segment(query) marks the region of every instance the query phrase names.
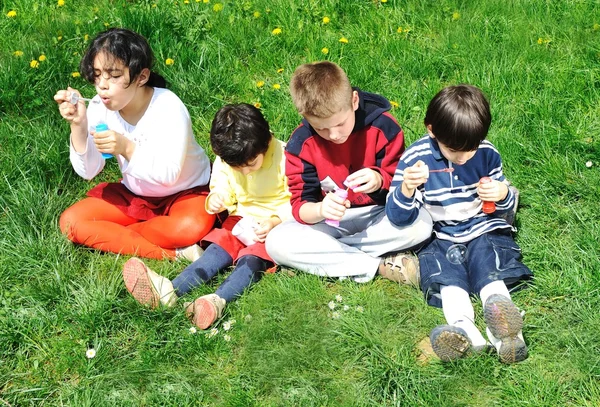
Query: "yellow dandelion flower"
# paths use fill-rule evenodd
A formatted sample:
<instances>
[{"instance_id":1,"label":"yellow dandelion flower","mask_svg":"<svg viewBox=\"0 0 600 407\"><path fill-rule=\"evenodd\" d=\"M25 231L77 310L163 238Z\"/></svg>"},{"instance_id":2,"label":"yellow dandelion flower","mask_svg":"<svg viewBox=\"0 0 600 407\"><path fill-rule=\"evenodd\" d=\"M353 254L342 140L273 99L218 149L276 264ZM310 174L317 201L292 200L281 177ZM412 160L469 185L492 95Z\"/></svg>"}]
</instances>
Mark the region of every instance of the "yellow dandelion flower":
<instances>
[{"instance_id":1,"label":"yellow dandelion flower","mask_svg":"<svg viewBox=\"0 0 600 407\"><path fill-rule=\"evenodd\" d=\"M43 54L39 56L38 59L41 62L47 61L45 60L47 59L46 56Z\"/></svg>"},{"instance_id":2,"label":"yellow dandelion flower","mask_svg":"<svg viewBox=\"0 0 600 407\"><path fill-rule=\"evenodd\" d=\"M23 51L19 50L17 50L13 52L13 55L16 57L20 57L24 55Z\"/></svg>"},{"instance_id":3,"label":"yellow dandelion flower","mask_svg":"<svg viewBox=\"0 0 600 407\"><path fill-rule=\"evenodd\" d=\"M258 88L262 88L265 84L265 82L261 80L262 81L258 81L257 80L256 85Z\"/></svg>"},{"instance_id":4,"label":"yellow dandelion flower","mask_svg":"<svg viewBox=\"0 0 600 407\"><path fill-rule=\"evenodd\" d=\"M61 41L63 37L61 36L57 36L57 41Z\"/></svg>"},{"instance_id":5,"label":"yellow dandelion flower","mask_svg":"<svg viewBox=\"0 0 600 407\"><path fill-rule=\"evenodd\" d=\"M266 13L270 13L271 11L271 9L270 8L266 8L265 11Z\"/></svg>"},{"instance_id":6,"label":"yellow dandelion flower","mask_svg":"<svg viewBox=\"0 0 600 407\"><path fill-rule=\"evenodd\" d=\"M399 104L397 102L390 100L390 105L391 103L392 108L398 108L399 106Z\"/></svg>"},{"instance_id":7,"label":"yellow dandelion flower","mask_svg":"<svg viewBox=\"0 0 600 407\"><path fill-rule=\"evenodd\" d=\"M168 58L165 60L165 64L168 66L174 65L175 60L171 58Z\"/></svg>"},{"instance_id":8,"label":"yellow dandelion flower","mask_svg":"<svg viewBox=\"0 0 600 407\"><path fill-rule=\"evenodd\" d=\"M156 5L155 3L150 6L153 8L157 8L157 3Z\"/></svg>"},{"instance_id":9,"label":"yellow dandelion flower","mask_svg":"<svg viewBox=\"0 0 600 407\"><path fill-rule=\"evenodd\" d=\"M189 4L190 3L189 0L184 0L184 4Z\"/></svg>"},{"instance_id":10,"label":"yellow dandelion flower","mask_svg":"<svg viewBox=\"0 0 600 407\"><path fill-rule=\"evenodd\" d=\"M278 72L279 74L284 72L284 68L278 68L277 70L277 74Z\"/></svg>"},{"instance_id":11,"label":"yellow dandelion flower","mask_svg":"<svg viewBox=\"0 0 600 407\"><path fill-rule=\"evenodd\" d=\"M11 10L5 15L9 18L13 18L17 16L17 12L15 10Z\"/></svg>"},{"instance_id":12,"label":"yellow dandelion flower","mask_svg":"<svg viewBox=\"0 0 600 407\"><path fill-rule=\"evenodd\" d=\"M30 62L30 67L33 68L38 68L39 66L39 62L35 59Z\"/></svg>"},{"instance_id":13,"label":"yellow dandelion flower","mask_svg":"<svg viewBox=\"0 0 600 407\"><path fill-rule=\"evenodd\" d=\"M538 43L539 45L543 44L544 41L543 38L539 37L537 41L537 45Z\"/></svg>"},{"instance_id":14,"label":"yellow dandelion flower","mask_svg":"<svg viewBox=\"0 0 600 407\"><path fill-rule=\"evenodd\" d=\"M262 105L260 102L255 102L254 105L256 108L260 109Z\"/></svg>"},{"instance_id":15,"label":"yellow dandelion flower","mask_svg":"<svg viewBox=\"0 0 600 407\"><path fill-rule=\"evenodd\" d=\"M260 13L259 11L255 11L253 14L254 18L259 18L261 14Z\"/></svg>"},{"instance_id":16,"label":"yellow dandelion flower","mask_svg":"<svg viewBox=\"0 0 600 407\"><path fill-rule=\"evenodd\" d=\"M223 4L219 3L215 3L215 5L213 7L213 11L218 12L222 11L223 9Z\"/></svg>"},{"instance_id":17,"label":"yellow dandelion flower","mask_svg":"<svg viewBox=\"0 0 600 407\"><path fill-rule=\"evenodd\" d=\"M272 85L273 89L278 90L281 88L280 84L276 84L278 83Z\"/></svg>"},{"instance_id":18,"label":"yellow dandelion flower","mask_svg":"<svg viewBox=\"0 0 600 407\"><path fill-rule=\"evenodd\" d=\"M397 29L397 33L402 33L403 31L403 27L401 26L400 25Z\"/></svg>"},{"instance_id":19,"label":"yellow dandelion flower","mask_svg":"<svg viewBox=\"0 0 600 407\"><path fill-rule=\"evenodd\" d=\"M387 0L381 0L381 3L387 3Z\"/></svg>"},{"instance_id":20,"label":"yellow dandelion flower","mask_svg":"<svg viewBox=\"0 0 600 407\"><path fill-rule=\"evenodd\" d=\"M64 6L65 5L65 1L63 0L58 0L57 2L57 6L60 7Z\"/></svg>"},{"instance_id":21,"label":"yellow dandelion flower","mask_svg":"<svg viewBox=\"0 0 600 407\"><path fill-rule=\"evenodd\" d=\"M272 35L280 35L282 33L282 29L280 28L276 28L272 30Z\"/></svg>"},{"instance_id":22,"label":"yellow dandelion flower","mask_svg":"<svg viewBox=\"0 0 600 407\"><path fill-rule=\"evenodd\" d=\"M596 23L593 26L593 30L596 31L600 29L600 24Z\"/></svg>"},{"instance_id":23,"label":"yellow dandelion flower","mask_svg":"<svg viewBox=\"0 0 600 407\"><path fill-rule=\"evenodd\" d=\"M341 43L347 44L349 42L347 38L345 37L341 37L339 40L340 44Z\"/></svg>"},{"instance_id":24,"label":"yellow dandelion flower","mask_svg":"<svg viewBox=\"0 0 600 407\"><path fill-rule=\"evenodd\" d=\"M89 35L87 34L85 34L83 38L86 43L89 39Z\"/></svg>"},{"instance_id":25,"label":"yellow dandelion flower","mask_svg":"<svg viewBox=\"0 0 600 407\"><path fill-rule=\"evenodd\" d=\"M107 27L111 26L110 25L108 22L104 22L104 26Z\"/></svg>"},{"instance_id":26,"label":"yellow dandelion flower","mask_svg":"<svg viewBox=\"0 0 600 407\"><path fill-rule=\"evenodd\" d=\"M321 52L326 55L329 53L329 49L325 47L323 48L322 48Z\"/></svg>"},{"instance_id":27,"label":"yellow dandelion flower","mask_svg":"<svg viewBox=\"0 0 600 407\"><path fill-rule=\"evenodd\" d=\"M326 16L322 19L323 24L328 24L330 22L330 18Z\"/></svg>"},{"instance_id":28,"label":"yellow dandelion flower","mask_svg":"<svg viewBox=\"0 0 600 407\"><path fill-rule=\"evenodd\" d=\"M210 0L203 0L203 3L210 3Z\"/></svg>"},{"instance_id":29,"label":"yellow dandelion flower","mask_svg":"<svg viewBox=\"0 0 600 407\"><path fill-rule=\"evenodd\" d=\"M456 21L456 20L460 19L461 16L459 12L454 12L452 15L452 20Z\"/></svg>"},{"instance_id":30,"label":"yellow dandelion flower","mask_svg":"<svg viewBox=\"0 0 600 407\"><path fill-rule=\"evenodd\" d=\"M80 77L80 73L78 72L72 72L71 75L73 78L78 78Z\"/></svg>"}]
</instances>

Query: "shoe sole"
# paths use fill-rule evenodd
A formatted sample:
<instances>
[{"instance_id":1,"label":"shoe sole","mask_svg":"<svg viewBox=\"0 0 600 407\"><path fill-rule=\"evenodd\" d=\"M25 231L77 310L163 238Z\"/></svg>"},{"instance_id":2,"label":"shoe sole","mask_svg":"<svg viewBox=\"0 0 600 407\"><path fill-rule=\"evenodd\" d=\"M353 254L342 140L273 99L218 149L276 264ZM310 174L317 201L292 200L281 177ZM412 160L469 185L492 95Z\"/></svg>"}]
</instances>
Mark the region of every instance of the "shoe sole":
<instances>
[{"instance_id":1,"label":"shoe sole","mask_svg":"<svg viewBox=\"0 0 600 407\"><path fill-rule=\"evenodd\" d=\"M521 332L523 325L523 318L515 304L508 298L502 295L495 294L489 297L484 308L484 317L488 328L494 337L501 341L501 345L498 353L500 358L503 363L515 363L523 360L527 358L528 354L527 346L522 339L517 336Z\"/></svg>"},{"instance_id":2,"label":"shoe sole","mask_svg":"<svg viewBox=\"0 0 600 407\"><path fill-rule=\"evenodd\" d=\"M467 336L458 331L458 328L448 325L435 328L430 335L432 349L433 349L435 353L442 361L447 362L459 359L465 357L470 352L471 346L471 342Z\"/></svg>"},{"instance_id":3,"label":"shoe sole","mask_svg":"<svg viewBox=\"0 0 600 407\"><path fill-rule=\"evenodd\" d=\"M159 302L159 299L153 288L149 277L147 273L147 269L144 263L140 260L136 258L131 258L123 265L123 278L127 289L134 298L141 304L149 307L153 309L157 307Z\"/></svg>"},{"instance_id":4,"label":"shoe sole","mask_svg":"<svg viewBox=\"0 0 600 407\"><path fill-rule=\"evenodd\" d=\"M190 305L191 309L191 313L189 316L194 325L200 329L204 330L208 328L216 321L217 317L217 310L214 304L207 300L203 298L198 298Z\"/></svg>"}]
</instances>

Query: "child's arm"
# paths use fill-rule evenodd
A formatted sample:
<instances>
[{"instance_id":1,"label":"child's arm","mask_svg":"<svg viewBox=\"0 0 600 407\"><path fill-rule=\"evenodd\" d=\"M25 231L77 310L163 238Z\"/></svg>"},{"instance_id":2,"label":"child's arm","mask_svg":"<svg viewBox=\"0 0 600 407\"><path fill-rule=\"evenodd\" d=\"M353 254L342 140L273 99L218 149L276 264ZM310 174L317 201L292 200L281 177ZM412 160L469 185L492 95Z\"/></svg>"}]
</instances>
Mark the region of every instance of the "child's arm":
<instances>
[{"instance_id":1,"label":"child's arm","mask_svg":"<svg viewBox=\"0 0 600 407\"><path fill-rule=\"evenodd\" d=\"M70 123L71 131L71 142L76 152L83 153L87 150L88 124L86 113L87 109L83 100L73 105L70 101L70 97L73 92L79 94L79 92L72 88L69 87L65 90L59 90L54 96L54 100L58 103L59 111L62 117Z\"/></svg>"},{"instance_id":2,"label":"child's arm","mask_svg":"<svg viewBox=\"0 0 600 407\"><path fill-rule=\"evenodd\" d=\"M480 148L486 155L486 161L489 174L484 174L491 178L492 182L478 184L477 193L482 201L496 202L496 209L492 216L500 216L512 210L514 206L515 197L508 187L508 183L503 173L502 166L503 168L501 157L496 148L489 141L485 141Z\"/></svg>"},{"instance_id":3,"label":"child's arm","mask_svg":"<svg viewBox=\"0 0 600 407\"><path fill-rule=\"evenodd\" d=\"M212 214L219 213L233 206L237 201L235 197L235 192L231 184L232 179L234 179L232 169L227 165L217 156L213 164L209 186L210 188L210 192L205 201L205 208L207 212Z\"/></svg>"},{"instance_id":4,"label":"child's arm","mask_svg":"<svg viewBox=\"0 0 600 407\"><path fill-rule=\"evenodd\" d=\"M347 208L350 208L350 200L342 198L333 193L328 193L321 202L314 203L310 202L304 203L299 209L299 215L303 222L310 224L314 224L324 220L324 219L337 220L337 221L341 220Z\"/></svg>"},{"instance_id":5,"label":"child's arm","mask_svg":"<svg viewBox=\"0 0 600 407\"><path fill-rule=\"evenodd\" d=\"M386 214L390 222L398 226L404 226L412 224L418 216L422 203L417 197L417 188L427 181L429 175L428 170L428 166L419 160L413 165L409 167L405 161L401 159L392 182L391 190L388 196L386 204Z\"/></svg>"}]
</instances>

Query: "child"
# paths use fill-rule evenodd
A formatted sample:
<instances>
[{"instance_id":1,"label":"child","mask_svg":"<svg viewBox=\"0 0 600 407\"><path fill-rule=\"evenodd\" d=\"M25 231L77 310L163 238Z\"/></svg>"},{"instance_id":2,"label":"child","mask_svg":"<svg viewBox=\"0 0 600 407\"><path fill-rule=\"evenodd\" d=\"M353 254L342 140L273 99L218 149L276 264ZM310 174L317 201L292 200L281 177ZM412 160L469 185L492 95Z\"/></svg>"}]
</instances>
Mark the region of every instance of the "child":
<instances>
[{"instance_id":1,"label":"child","mask_svg":"<svg viewBox=\"0 0 600 407\"><path fill-rule=\"evenodd\" d=\"M172 282L149 269L138 259L132 258L124 265L123 272L126 287L138 302L155 308L159 303L169 306L174 304L177 299L214 277L218 272L232 265L237 265L232 273L221 285L214 294L205 295L195 300L186 310L195 325L202 329L208 328L221 316L226 303L232 301L253 283L259 280L264 272L273 266L273 262L265 251L264 240L276 226L291 216L291 211L285 173L284 144L272 136L267 122L256 107L246 104L224 106L216 115L212 124L210 140L214 152L217 156L214 164L206 206L209 213L220 213L228 210L229 215L224 221L222 227L212 230L201 242L206 249L203 255L188 267ZM253 238L246 240L246 235L236 238L236 224L241 220L255 219Z\"/></svg>"},{"instance_id":2,"label":"child","mask_svg":"<svg viewBox=\"0 0 600 407\"><path fill-rule=\"evenodd\" d=\"M151 70L153 54L145 38L134 32L124 29L110 29L101 33L92 41L80 64L81 75L94 85L97 93L86 110L85 101L70 98L80 92L71 88L58 91L54 97L59 106L60 114L71 124L70 159L76 173L89 181L103 170L105 163L102 153L112 154L118 162L123 177L120 183L102 183L87 193L88 197L74 204L60 216L60 230L73 242L109 252L129 254L158 259L183 257L193 260L199 256L200 248L196 244L213 226L215 217L204 209L210 175L210 162L204 151L195 140L188 111L177 96L165 88L165 79ZM95 126L101 123L107 124L109 131L95 131Z\"/></svg>"},{"instance_id":3,"label":"child","mask_svg":"<svg viewBox=\"0 0 600 407\"><path fill-rule=\"evenodd\" d=\"M304 119L292 135L286 147L286 173L291 194L291 202L294 219L284 223L268 236L266 244L269 255L278 263L320 276L345 278L349 277L358 282L371 281L378 271L384 277L397 282L417 284L418 264L416 257L400 253L381 258L386 253L409 249L418 245L430 237L432 225L430 215L425 210L403 228L391 224L385 214L384 205L395 167L404 148L403 131L388 111L391 107L389 101L381 96L353 89L344 71L336 64L329 62L318 62L299 66L294 73L290 85L293 102ZM347 198L332 192L347 191Z\"/></svg>"},{"instance_id":4,"label":"child","mask_svg":"<svg viewBox=\"0 0 600 407\"><path fill-rule=\"evenodd\" d=\"M448 324L436 327L430 334L433 349L444 362L465 356L471 350L478 351L487 348L488 344L474 323L474 310L468 294L477 293L483 304L488 337L504 363L519 362L527 357L527 349L521 333L523 322L521 314L511 300L508 288L532 276L531 271L520 262L521 252L511 236L512 226L502 217L513 208L515 196L504 177L499 153L489 141L485 141L491 121L488 101L478 88L468 85L446 87L436 95L430 103L424 121L428 134L409 147L400 160L386 207L387 215L393 223L401 226L411 224L424 207L433 217L435 238L419 252L421 287L429 304L442 308ZM495 202L495 212L488 214L482 211L482 201ZM458 256L452 256L452 249L459 249ZM492 179L479 181L484 176ZM461 250L466 252L463 260Z\"/></svg>"}]
</instances>

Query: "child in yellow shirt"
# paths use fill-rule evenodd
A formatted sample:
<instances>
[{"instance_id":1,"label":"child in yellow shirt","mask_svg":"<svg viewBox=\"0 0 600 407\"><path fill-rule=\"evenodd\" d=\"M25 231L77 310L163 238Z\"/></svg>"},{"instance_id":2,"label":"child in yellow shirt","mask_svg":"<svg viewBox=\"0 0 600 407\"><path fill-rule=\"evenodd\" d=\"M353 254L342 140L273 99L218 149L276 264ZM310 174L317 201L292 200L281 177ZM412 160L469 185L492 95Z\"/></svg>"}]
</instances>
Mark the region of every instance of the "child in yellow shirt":
<instances>
[{"instance_id":1,"label":"child in yellow shirt","mask_svg":"<svg viewBox=\"0 0 600 407\"><path fill-rule=\"evenodd\" d=\"M198 298L186 308L186 312L199 329L207 329L221 316L226 303L232 301L253 283L258 281L264 272L274 266L274 262L266 252L264 242L269 232L284 220L291 217L290 195L285 174L284 143L272 136L268 124L259 109L249 104L225 105L218 111L212 123L210 139L212 148L216 156L210 182L210 193L206 200L207 213L226 214L220 228L214 229L200 241L205 250L202 256L188 267L172 282L149 269L140 259L132 258L126 262L123 269L123 277L128 290L139 303L155 308L160 304L171 306L182 296L209 280L228 267L235 265L233 272L214 293ZM242 230L242 234L238 236L238 229Z\"/></svg>"}]
</instances>

